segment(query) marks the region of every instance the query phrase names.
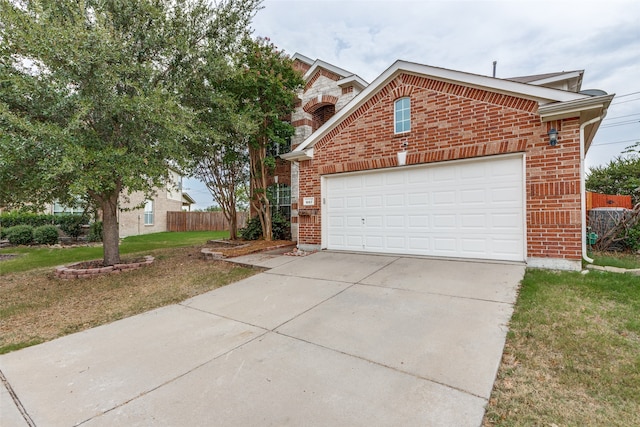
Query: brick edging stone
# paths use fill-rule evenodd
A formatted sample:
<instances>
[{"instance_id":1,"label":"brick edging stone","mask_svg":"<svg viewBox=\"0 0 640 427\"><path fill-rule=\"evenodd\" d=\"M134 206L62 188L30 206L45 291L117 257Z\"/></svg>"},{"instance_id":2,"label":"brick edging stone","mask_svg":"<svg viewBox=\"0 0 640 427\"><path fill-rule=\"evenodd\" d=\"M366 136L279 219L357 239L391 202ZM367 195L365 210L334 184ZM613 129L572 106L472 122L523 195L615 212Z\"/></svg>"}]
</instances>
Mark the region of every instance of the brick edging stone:
<instances>
[{"instance_id":1,"label":"brick edging stone","mask_svg":"<svg viewBox=\"0 0 640 427\"><path fill-rule=\"evenodd\" d=\"M86 278L109 274L118 274L124 271L129 271L138 269L144 266L151 265L154 261L154 257L148 255L144 257L144 261L127 264L116 264L112 266L93 268L73 268L79 265L90 261L85 261L65 266L60 266L55 268L55 276L61 279L69 280L71 279Z\"/></svg>"}]
</instances>

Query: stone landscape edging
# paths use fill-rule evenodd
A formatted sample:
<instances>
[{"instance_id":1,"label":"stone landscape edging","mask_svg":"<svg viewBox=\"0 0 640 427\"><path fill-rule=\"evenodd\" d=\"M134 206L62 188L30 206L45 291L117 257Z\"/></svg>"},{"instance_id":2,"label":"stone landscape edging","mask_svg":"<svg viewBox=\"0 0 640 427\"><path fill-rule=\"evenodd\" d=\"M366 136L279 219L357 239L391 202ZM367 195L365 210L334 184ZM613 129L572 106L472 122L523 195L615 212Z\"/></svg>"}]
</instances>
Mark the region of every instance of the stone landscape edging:
<instances>
[{"instance_id":1,"label":"stone landscape edging","mask_svg":"<svg viewBox=\"0 0 640 427\"><path fill-rule=\"evenodd\" d=\"M118 274L124 271L130 271L138 269L144 266L151 265L154 261L154 257L149 255L144 256L144 261L126 264L122 263L104 267L92 268L73 268L90 261L80 262L66 266L60 266L55 268L55 276L59 278L68 280L73 279L94 277L109 274Z\"/></svg>"}]
</instances>

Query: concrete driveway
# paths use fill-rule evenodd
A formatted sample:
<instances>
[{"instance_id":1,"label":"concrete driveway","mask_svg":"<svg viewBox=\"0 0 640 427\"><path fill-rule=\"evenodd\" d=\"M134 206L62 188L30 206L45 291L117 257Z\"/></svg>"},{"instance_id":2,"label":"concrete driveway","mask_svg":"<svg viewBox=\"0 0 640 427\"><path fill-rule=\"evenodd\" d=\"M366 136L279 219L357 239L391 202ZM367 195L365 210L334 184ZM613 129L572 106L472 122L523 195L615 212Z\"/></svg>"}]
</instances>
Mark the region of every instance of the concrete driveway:
<instances>
[{"instance_id":1,"label":"concrete driveway","mask_svg":"<svg viewBox=\"0 0 640 427\"><path fill-rule=\"evenodd\" d=\"M267 271L187 301L1 356L0 369L4 386L0 391L0 426L112 426L116 425L227 426L479 426L498 369L518 284L524 273L524 265L434 260L406 257L321 252L305 257L254 255L236 260L273 268Z\"/></svg>"}]
</instances>

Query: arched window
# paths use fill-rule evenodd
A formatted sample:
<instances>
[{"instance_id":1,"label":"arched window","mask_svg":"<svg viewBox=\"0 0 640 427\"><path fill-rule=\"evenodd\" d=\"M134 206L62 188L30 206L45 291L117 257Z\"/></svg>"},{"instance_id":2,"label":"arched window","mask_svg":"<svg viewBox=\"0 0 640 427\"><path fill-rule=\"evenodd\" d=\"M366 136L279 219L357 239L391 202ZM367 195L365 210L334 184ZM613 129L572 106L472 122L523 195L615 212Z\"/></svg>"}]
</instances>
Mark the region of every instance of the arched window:
<instances>
[{"instance_id":1,"label":"arched window","mask_svg":"<svg viewBox=\"0 0 640 427\"><path fill-rule=\"evenodd\" d=\"M406 97L405 98L401 98L395 101L394 108L394 133L397 134L408 132L411 130L410 109L410 98Z\"/></svg>"}]
</instances>

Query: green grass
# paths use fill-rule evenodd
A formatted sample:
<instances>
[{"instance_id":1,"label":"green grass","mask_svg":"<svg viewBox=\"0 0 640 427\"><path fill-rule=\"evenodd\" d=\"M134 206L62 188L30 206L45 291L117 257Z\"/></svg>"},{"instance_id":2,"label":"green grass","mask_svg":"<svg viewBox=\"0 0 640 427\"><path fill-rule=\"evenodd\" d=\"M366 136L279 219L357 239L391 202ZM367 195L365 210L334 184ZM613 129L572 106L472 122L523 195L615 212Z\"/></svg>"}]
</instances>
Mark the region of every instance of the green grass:
<instances>
[{"instance_id":1,"label":"green grass","mask_svg":"<svg viewBox=\"0 0 640 427\"><path fill-rule=\"evenodd\" d=\"M0 276L11 273L26 271L38 268L58 266L76 262L103 258L103 246L87 247L52 248L40 247L22 247L7 248L0 250L0 254L18 254L17 258L0 262ZM197 232L166 232L127 237L122 240L120 246L120 255L139 253L168 248L203 245L207 240L228 238L228 231L199 231Z\"/></svg>"},{"instance_id":2,"label":"green grass","mask_svg":"<svg viewBox=\"0 0 640 427\"><path fill-rule=\"evenodd\" d=\"M511 322L503 360L487 410L485 425L516 426L534 425L627 426L640 424L640 277L632 275L600 272L581 273L528 270L525 276Z\"/></svg>"},{"instance_id":3,"label":"green grass","mask_svg":"<svg viewBox=\"0 0 640 427\"><path fill-rule=\"evenodd\" d=\"M594 265L620 267L620 268L633 269L640 268L640 257L636 254L609 252L593 253L591 255L594 260Z\"/></svg>"}]
</instances>

